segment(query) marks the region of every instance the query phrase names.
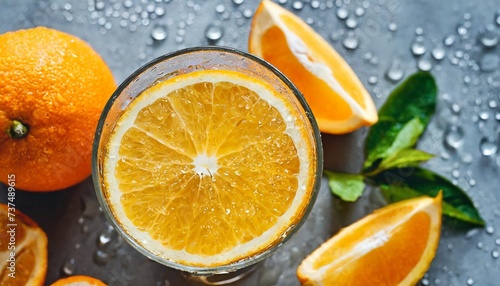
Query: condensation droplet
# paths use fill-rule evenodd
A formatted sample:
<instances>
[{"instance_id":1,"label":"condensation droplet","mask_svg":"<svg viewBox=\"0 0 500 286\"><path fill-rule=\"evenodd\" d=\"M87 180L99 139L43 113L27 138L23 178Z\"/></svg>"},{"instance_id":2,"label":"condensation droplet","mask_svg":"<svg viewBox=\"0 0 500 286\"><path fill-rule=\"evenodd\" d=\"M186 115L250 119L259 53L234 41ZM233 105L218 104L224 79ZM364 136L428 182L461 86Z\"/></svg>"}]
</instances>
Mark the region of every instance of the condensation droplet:
<instances>
[{"instance_id":1,"label":"condensation droplet","mask_svg":"<svg viewBox=\"0 0 500 286\"><path fill-rule=\"evenodd\" d=\"M419 37L417 37L411 45L411 51L413 55L418 56L425 54L425 53L427 50L424 43L423 38Z\"/></svg>"},{"instance_id":2,"label":"condensation droplet","mask_svg":"<svg viewBox=\"0 0 500 286\"><path fill-rule=\"evenodd\" d=\"M498 33L493 25L489 24L491 25L488 25L484 28L480 30L478 34L479 40L479 41L484 47L489 48L495 47L498 43L499 39Z\"/></svg>"},{"instance_id":3,"label":"condensation droplet","mask_svg":"<svg viewBox=\"0 0 500 286\"><path fill-rule=\"evenodd\" d=\"M74 274L76 270L77 267L76 260L72 258L71 258L67 260L66 260L62 266L61 271L63 274L69 276Z\"/></svg>"},{"instance_id":4,"label":"condensation droplet","mask_svg":"<svg viewBox=\"0 0 500 286\"><path fill-rule=\"evenodd\" d=\"M378 77L373 75L372 77L371 75L368 79L368 83L372 85L373 85L377 84L378 80Z\"/></svg>"},{"instance_id":5,"label":"condensation droplet","mask_svg":"<svg viewBox=\"0 0 500 286\"><path fill-rule=\"evenodd\" d=\"M387 71L385 75L388 80L394 83L399 82L404 76L404 71L401 66L401 63L398 61L400 60L394 60L391 65Z\"/></svg>"},{"instance_id":6,"label":"condensation droplet","mask_svg":"<svg viewBox=\"0 0 500 286\"><path fill-rule=\"evenodd\" d=\"M495 140L490 140L490 139L486 137L482 137L484 138L481 138L479 148L482 155L487 156L491 156L496 154L498 150L498 142Z\"/></svg>"},{"instance_id":7,"label":"condensation droplet","mask_svg":"<svg viewBox=\"0 0 500 286\"><path fill-rule=\"evenodd\" d=\"M493 250L491 253L491 254L494 259L496 259L500 256L500 252L497 250Z\"/></svg>"},{"instance_id":8,"label":"condensation droplet","mask_svg":"<svg viewBox=\"0 0 500 286\"><path fill-rule=\"evenodd\" d=\"M472 278L468 278L466 281L466 284L469 286L473 285L474 284L474 280Z\"/></svg>"},{"instance_id":9,"label":"condensation droplet","mask_svg":"<svg viewBox=\"0 0 500 286\"><path fill-rule=\"evenodd\" d=\"M342 42L342 45L347 49L351 50L355 50L359 45L359 40L357 36L352 32L351 31L347 33L347 35Z\"/></svg>"},{"instance_id":10,"label":"condensation droplet","mask_svg":"<svg viewBox=\"0 0 500 286\"><path fill-rule=\"evenodd\" d=\"M223 29L221 26L213 24L211 24L206 28L205 32L205 36L210 43L215 43L221 39L223 35Z\"/></svg>"},{"instance_id":11,"label":"condensation droplet","mask_svg":"<svg viewBox=\"0 0 500 286\"><path fill-rule=\"evenodd\" d=\"M393 32L397 31L398 27L396 23L392 22L390 23L389 23L388 27L389 31Z\"/></svg>"},{"instance_id":12,"label":"condensation droplet","mask_svg":"<svg viewBox=\"0 0 500 286\"><path fill-rule=\"evenodd\" d=\"M457 149L463 145L464 133L463 129L459 126L453 125L448 125L444 133L444 140L445 146L446 146L452 149Z\"/></svg>"},{"instance_id":13,"label":"condensation droplet","mask_svg":"<svg viewBox=\"0 0 500 286\"><path fill-rule=\"evenodd\" d=\"M168 35L166 26L161 25L157 25L152 29L151 36L152 38L157 41L162 41L166 39Z\"/></svg>"},{"instance_id":14,"label":"condensation droplet","mask_svg":"<svg viewBox=\"0 0 500 286\"><path fill-rule=\"evenodd\" d=\"M430 60L425 58L422 58L418 60L417 65L418 68L423 71L430 71L432 68L432 64Z\"/></svg>"},{"instance_id":15,"label":"condensation droplet","mask_svg":"<svg viewBox=\"0 0 500 286\"><path fill-rule=\"evenodd\" d=\"M494 229L493 226L487 226L485 229L485 231L486 233L491 235L492 234L494 233Z\"/></svg>"},{"instance_id":16,"label":"condensation droplet","mask_svg":"<svg viewBox=\"0 0 500 286\"><path fill-rule=\"evenodd\" d=\"M296 10L300 10L303 9L304 5L303 2L299 1L294 1L292 4L292 8Z\"/></svg>"},{"instance_id":17,"label":"condensation droplet","mask_svg":"<svg viewBox=\"0 0 500 286\"><path fill-rule=\"evenodd\" d=\"M443 41L444 45L446 46L450 46L454 44L455 42L455 37L454 35L450 35L446 37Z\"/></svg>"},{"instance_id":18,"label":"condensation droplet","mask_svg":"<svg viewBox=\"0 0 500 286\"><path fill-rule=\"evenodd\" d=\"M500 10L497 10L495 13L494 18L496 19L494 19L496 24L499 26L500 26Z\"/></svg>"},{"instance_id":19,"label":"condensation droplet","mask_svg":"<svg viewBox=\"0 0 500 286\"><path fill-rule=\"evenodd\" d=\"M496 70L500 65L500 58L497 54L493 53L486 53L480 58L479 62L479 66L482 71L489 72Z\"/></svg>"},{"instance_id":20,"label":"condensation droplet","mask_svg":"<svg viewBox=\"0 0 500 286\"><path fill-rule=\"evenodd\" d=\"M343 20L347 19L347 18L349 15L349 11L344 7L340 7L339 9L338 7L336 14L338 18Z\"/></svg>"},{"instance_id":21,"label":"condensation droplet","mask_svg":"<svg viewBox=\"0 0 500 286\"><path fill-rule=\"evenodd\" d=\"M432 57L436 60L440 60L444 59L444 58L446 54L444 47L443 47L440 45L439 45L435 47L434 48L431 52Z\"/></svg>"},{"instance_id":22,"label":"condensation droplet","mask_svg":"<svg viewBox=\"0 0 500 286\"><path fill-rule=\"evenodd\" d=\"M358 21L355 17L351 16L346 19L346 23L345 21L347 27L351 29L355 29L358 25Z\"/></svg>"}]
</instances>

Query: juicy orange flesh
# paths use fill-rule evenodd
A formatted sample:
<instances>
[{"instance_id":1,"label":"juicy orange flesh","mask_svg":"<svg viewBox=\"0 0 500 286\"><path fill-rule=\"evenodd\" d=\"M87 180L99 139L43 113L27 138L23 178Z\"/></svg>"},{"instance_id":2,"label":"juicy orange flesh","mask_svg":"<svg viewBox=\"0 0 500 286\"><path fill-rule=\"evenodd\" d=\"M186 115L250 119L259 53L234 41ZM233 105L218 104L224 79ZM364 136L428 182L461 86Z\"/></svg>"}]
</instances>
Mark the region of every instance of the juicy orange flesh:
<instances>
[{"instance_id":1,"label":"juicy orange flesh","mask_svg":"<svg viewBox=\"0 0 500 286\"><path fill-rule=\"evenodd\" d=\"M366 108L365 99L363 92L359 87L357 83L353 81L353 77L355 74L346 72L346 68L350 69L339 54L327 44L323 45L319 40L319 36L311 29L303 23L298 22L296 17L293 15L282 14L281 19L286 25L288 27L306 43L310 52L309 56L313 61L323 63L328 65L334 77L349 95L364 109Z\"/></svg>"},{"instance_id":2,"label":"juicy orange flesh","mask_svg":"<svg viewBox=\"0 0 500 286\"><path fill-rule=\"evenodd\" d=\"M35 264L38 259L36 252L37 246L34 240L29 244L24 245L23 249L18 246L26 239L27 233L27 226L20 222L21 218L16 216L17 224L15 229L16 247L16 267L15 280L7 276L10 272L6 267L0 273L0 284L5 286L16 285L26 285L35 267ZM0 212L0 233L4 234L8 234L7 232L11 228L6 224L13 223L8 221L7 213ZM0 242L0 252L5 252L9 253L12 251L8 249L8 239L2 239Z\"/></svg>"},{"instance_id":3,"label":"juicy orange flesh","mask_svg":"<svg viewBox=\"0 0 500 286\"><path fill-rule=\"evenodd\" d=\"M252 91L244 87L227 82L212 83L198 83L175 91L157 100L140 111L132 127L125 134L120 143L119 153L121 158L116 166L115 173L122 194L121 201L127 216L138 229L145 231L168 248L176 250L184 250L191 254L213 255L229 250L262 234L274 225L279 217L285 213L294 198L298 185L297 175L300 167L297 151L291 138L285 133L286 125L280 113ZM194 160L201 155L216 159L218 169L199 174L195 170Z\"/></svg>"},{"instance_id":4,"label":"juicy orange flesh","mask_svg":"<svg viewBox=\"0 0 500 286\"><path fill-rule=\"evenodd\" d=\"M403 224L399 226L389 234L390 238L382 246L375 248L366 254L342 265L335 265L326 272L324 279L325 285L396 285L401 282L416 265L419 261L426 247L431 228L431 223L429 215L423 212L416 214ZM411 247L408 247L408 241L411 241ZM380 271L380 269L388 269L388 271ZM358 234L353 231L352 235Z\"/></svg>"},{"instance_id":5,"label":"juicy orange flesh","mask_svg":"<svg viewBox=\"0 0 500 286\"><path fill-rule=\"evenodd\" d=\"M302 64L295 57L286 43L286 38L284 33L278 27L274 26L264 32L262 39L262 48L263 58L270 62L283 72L298 88L304 95L309 105L315 107L313 111L316 118L329 118L339 120L345 120L352 116L352 111L349 105L337 94L328 86L326 82L318 78L312 73L304 68Z\"/></svg>"}]
</instances>

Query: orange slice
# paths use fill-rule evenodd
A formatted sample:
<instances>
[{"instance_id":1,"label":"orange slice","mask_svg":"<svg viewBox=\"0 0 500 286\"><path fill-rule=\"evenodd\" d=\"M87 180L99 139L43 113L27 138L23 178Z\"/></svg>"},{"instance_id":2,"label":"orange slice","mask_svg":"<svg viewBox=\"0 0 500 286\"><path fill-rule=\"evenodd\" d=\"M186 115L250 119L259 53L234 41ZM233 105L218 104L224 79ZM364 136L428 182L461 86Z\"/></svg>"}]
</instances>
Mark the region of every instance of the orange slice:
<instances>
[{"instance_id":1,"label":"orange slice","mask_svg":"<svg viewBox=\"0 0 500 286\"><path fill-rule=\"evenodd\" d=\"M47 237L43 230L32 220L27 216L19 211L11 208L4 204L0 204L0 285L7 286L42 285L44 284L47 267Z\"/></svg>"},{"instance_id":2,"label":"orange slice","mask_svg":"<svg viewBox=\"0 0 500 286\"><path fill-rule=\"evenodd\" d=\"M347 133L355 130L364 125L368 126L374 124L378 119L377 112L371 97L353 71L340 55L318 34L308 25L299 18L289 11L270 1L263 0L254 15L249 36L249 51L271 63L284 73L298 88L303 94L311 108L322 132L337 134Z\"/></svg>"},{"instance_id":3,"label":"orange slice","mask_svg":"<svg viewBox=\"0 0 500 286\"><path fill-rule=\"evenodd\" d=\"M124 230L141 245L157 256L188 266L214 267L231 263L260 253L280 241L304 213L312 194L316 169L316 152L310 124L302 108L288 99L286 93L276 91L266 82L239 72L224 70L206 70L192 72L166 80L148 89L135 99L120 118L109 140L104 161L104 193L113 214Z\"/></svg>"},{"instance_id":4,"label":"orange slice","mask_svg":"<svg viewBox=\"0 0 500 286\"><path fill-rule=\"evenodd\" d=\"M441 205L442 197L441 192L436 198L422 197L399 202L375 211L374 213L347 227L323 244L305 259L298 268L297 273L299 279L303 285L348 285L352 286L379 285L415 285L427 270L437 250L440 235L441 219Z\"/></svg>"},{"instance_id":5,"label":"orange slice","mask_svg":"<svg viewBox=\"0 0 500 286\"><path fill-rule=\"evenodd\" d=\"M89 276L79 275L75 275L77 276L72 276L60 279L50 285L53 286L106 286L106 284L99 280L95 278Z\"/></svg>"}]
</instances>

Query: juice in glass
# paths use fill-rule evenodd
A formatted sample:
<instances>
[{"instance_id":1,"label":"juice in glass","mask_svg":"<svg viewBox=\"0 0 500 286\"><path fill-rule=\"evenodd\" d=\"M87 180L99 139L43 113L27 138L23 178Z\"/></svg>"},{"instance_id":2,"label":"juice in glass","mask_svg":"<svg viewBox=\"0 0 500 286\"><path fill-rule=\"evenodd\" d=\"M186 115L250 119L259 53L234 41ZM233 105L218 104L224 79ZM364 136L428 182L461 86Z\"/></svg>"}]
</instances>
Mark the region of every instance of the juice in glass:
<instances>
[{"instance_id":1,"label":"juice in glass","mask_svg":"<svg viewBox=\"0 0 500 286\"><path fill-rule=\"evenodd\" d=\"M183 271L204 275L231 272L251 265L270 255L298 229L311 209L319 188L322 170L322 151L319 131L310 110L301 94L288 79L265 61L243 52L232 49L216 47L187 49L155 59L131 75L116 91L106 106L98 126L93 149L93 177L97 195L103 210L115 227L128 242L140 252L155 261Z\"/></svg>"}]
</instances>

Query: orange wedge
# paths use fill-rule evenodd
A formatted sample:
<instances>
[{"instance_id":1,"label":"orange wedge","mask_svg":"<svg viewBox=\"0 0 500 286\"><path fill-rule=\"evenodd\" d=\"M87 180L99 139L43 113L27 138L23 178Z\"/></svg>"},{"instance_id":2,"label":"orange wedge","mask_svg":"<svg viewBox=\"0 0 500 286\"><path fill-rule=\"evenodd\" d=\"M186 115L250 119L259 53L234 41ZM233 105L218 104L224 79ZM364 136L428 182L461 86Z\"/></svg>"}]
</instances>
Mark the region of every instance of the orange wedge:
<instances>
[{"instance_id":1,"label":"orange wedge","mask_svg":"<svg viewBox=\"0 0 500 286\"><path fill-rule=\"evenodd\" d=\"M0 271L0 285L5 286L43 285L44 284L47 267L47 237L43 230L32 220L27 216L19 211L4 204L0 204L0 264L2 271Z\"/></svg>"},{"instance_id":2,"label":"orange wedge","mask_svg":"<svg viewBox=\"0 0 500 286\"><path fill-rule=\"evenodd\" d=\"M95 278L89 276L79 275L75 275L77 276L72 276L60 279L50 285L53 286L106 286L106 284L99 280Z\"/></svg>"},{"instance_id":3,"label":"orange wedge","mask_svg":"<svg viewBox=\"0 0 500 286\"><path fill-rule=\"evenodd\" d=\"M276 90L262 80L239 72L227 70L203 70L177 76L159 83L145 91L129 105L119 120L108 143L104 166L104 193L113 214L127 233L146 249L158 256L185 265L203 267L226 265L258 254L276 244L303 215L312 194L315 176L316 156L311 127L304 111L288 98L286 92Z\"/></svg>"},{"instance_id":4,"label":"orange wedge","mask_svg":"<svg viewBox=\"0 0 500 286\"><path fill-rule=\"evenodd\" d=\"M371 97L351 68L337 52L318 34L308 25L291 12L268 0L263 0L255 13L252 23L249 38L249 51L271 63L284 73L298 88L304 95L313 112L321 131L326 133L337 134L347 133L355 130L362 126L368 126L374 124L378 119L376 108Z\"/></svg>"},{"instance_id":5,"label":"orange wedge","mask_svg":"<svg viewBox=\"0 0 500 286\"><path fill-rule=\"evenodd\" d=\"M441 221L441 207L442 197L441 192L436 198L422 197L399 202L377 210L372 214L345 228L318 248L303 261L297 271L297 276L303 285L342 285L357 286L376 285L380 286L409 285L415 285L428 269L437 249L440 235Z\"/></svg>"}]
</instances>

